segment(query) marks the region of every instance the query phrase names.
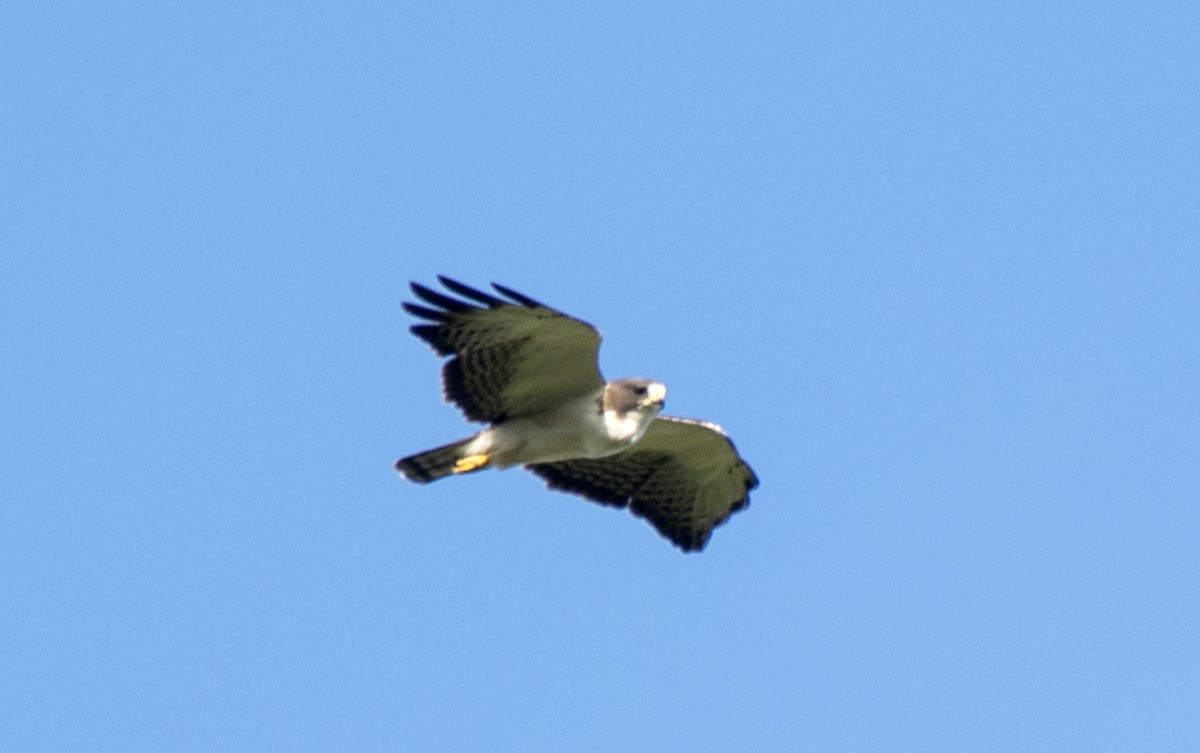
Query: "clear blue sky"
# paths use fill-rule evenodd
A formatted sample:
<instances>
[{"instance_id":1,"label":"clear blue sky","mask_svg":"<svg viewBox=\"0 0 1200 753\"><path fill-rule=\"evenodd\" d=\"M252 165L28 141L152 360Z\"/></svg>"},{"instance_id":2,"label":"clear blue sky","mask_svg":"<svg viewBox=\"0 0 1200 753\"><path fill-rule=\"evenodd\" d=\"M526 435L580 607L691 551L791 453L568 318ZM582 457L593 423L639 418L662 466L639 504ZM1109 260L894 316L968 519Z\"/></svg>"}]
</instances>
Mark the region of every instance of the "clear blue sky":
<instances>
[{"instance_id":1,"label":"clear blue sky","mask_svg":"<svg viewBox=\"0 0 1200 753\"><path fill-rule=\"evenodd\" d=\"M1191 3L300 3L24 3L0 10L0 447L0 749L160 751L1200 751L1200 14ZM700 555L683 555L632 516L551 492L522 471L478 474L419 488L394 475L393 459L470 431L440 395L435 356L407 332L406 283L445 273L476 285L496 280L597 324L607 376L648 375L669 384L671 413L721 422L756 469L763 486Z\"/></svg>"}]
</instances>

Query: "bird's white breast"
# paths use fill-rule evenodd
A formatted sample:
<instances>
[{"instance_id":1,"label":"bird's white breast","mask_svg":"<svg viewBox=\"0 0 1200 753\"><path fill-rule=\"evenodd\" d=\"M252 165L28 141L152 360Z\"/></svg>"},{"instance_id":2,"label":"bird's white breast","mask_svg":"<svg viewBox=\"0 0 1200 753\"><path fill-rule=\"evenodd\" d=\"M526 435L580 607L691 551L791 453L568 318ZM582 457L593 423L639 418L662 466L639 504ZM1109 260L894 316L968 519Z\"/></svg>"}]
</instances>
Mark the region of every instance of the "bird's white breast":
<instances>
[{"instance_id":1,"label":"bird's white breast","mask_svg":"<svg viewBox=\"0 0 1200 753\"><path fill-rule=\"evenodd\" d=\"M618 452L639 439L653 418L653 412L628 411L622 416L612 411L600 412L596 395L566 404L553 411L539 416L510 420L482 432L470 451L490 454L493 464L500 467L574 459L603 457Z\"/></svg>"},{"instance_id":2,"label":"bird's white breast","mask_svg":"<svg viewBox=\"0 0 1200 753\"><path fill-rule=\"evenodd\" d=\"M631 444L641 438L654 416L653 412L626 411L623 415L609 409L603 413L603 422L609 439L620 444L622 448Z\"/></svg>"}]
</instances>

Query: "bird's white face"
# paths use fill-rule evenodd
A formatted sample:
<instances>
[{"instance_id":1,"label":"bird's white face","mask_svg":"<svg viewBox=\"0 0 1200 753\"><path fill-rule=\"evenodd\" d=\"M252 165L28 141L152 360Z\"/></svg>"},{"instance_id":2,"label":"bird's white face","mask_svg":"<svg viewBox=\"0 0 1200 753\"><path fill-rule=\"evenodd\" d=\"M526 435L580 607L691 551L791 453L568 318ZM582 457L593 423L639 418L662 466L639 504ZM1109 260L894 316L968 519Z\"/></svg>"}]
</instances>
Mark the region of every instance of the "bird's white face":
<instances>
[{"instance_id":1,"label":"bird's white face","mask_svg":"<svg viewBox=\"0 0 1200 753\"><path fill-rule=\"evenodd\" d=\"M639 378L614 380L607 385L603 400L603 410L623 414L632 411L640 412L655 411L661 408L665 400L666 388L662 383L652 380Z\"/></svg>"},{"instance_id":2,"label":"bird's white face","mask_svg":"<svg viewBox=\"0 0 1200 753\"><path fill-rule=\"evenodd\" d=\"M665 386L660 383L650 385L637 413L640 417L633 442L639 440L665 405Z\"/></svg>"},{"instance_id":3,"label":"bird's white face","mask_svg":"<svg viewBox=\"0 0 1200 753\"><path fill-rule=\"evenodd\" d=\"M662 383L644 379L626 379L611 383L605 398L604 417L609 438L620 443L631 443L639 439L663 407L667 389Z\"/></svg>"}]
</instances>

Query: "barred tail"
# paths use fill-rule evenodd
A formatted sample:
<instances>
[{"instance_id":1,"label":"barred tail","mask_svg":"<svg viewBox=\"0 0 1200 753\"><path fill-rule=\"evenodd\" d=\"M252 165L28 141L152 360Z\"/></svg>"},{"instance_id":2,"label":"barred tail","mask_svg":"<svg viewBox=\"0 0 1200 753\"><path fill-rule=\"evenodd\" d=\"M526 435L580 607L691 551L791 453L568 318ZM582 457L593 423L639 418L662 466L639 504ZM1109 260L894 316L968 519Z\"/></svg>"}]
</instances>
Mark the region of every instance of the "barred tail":
<instances>
[{"instance_id":1,"label":"barred tail","mask_svg":"<svg viewBox=\"0 0 1200 753\"><path fill-rule=\"evenodd\" d=\"M396 460L395 468L408 480L423 484L432 482L457 472L464 472L469 469L459 467L459 461L464 458L467 446L474 440L476 435L436 448ZM478 468L469 468L470 471Z\"/></svg>"}]
</instances>

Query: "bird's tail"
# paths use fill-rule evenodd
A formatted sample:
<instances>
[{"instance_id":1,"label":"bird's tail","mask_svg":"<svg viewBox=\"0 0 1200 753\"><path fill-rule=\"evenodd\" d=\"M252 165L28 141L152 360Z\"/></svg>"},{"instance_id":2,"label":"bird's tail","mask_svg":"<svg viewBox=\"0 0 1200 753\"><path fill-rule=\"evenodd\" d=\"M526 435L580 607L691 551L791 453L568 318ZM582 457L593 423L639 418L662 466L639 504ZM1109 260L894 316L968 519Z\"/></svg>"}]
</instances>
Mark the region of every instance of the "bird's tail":
<instances>
[{"instance_id":1,"label":"bird's tail","mask_svg":"<svg viewBox=\"0 0 1200 753\"><path fill-rule=\"evenodd\" d=\"M405 478L418 483L429 483L450 475L481 470L489 465L489 458L485 455L468 455L466 449L478 435L473 435L462 440L396 460L395 467Z\"/></svg>"}]
</instances>

